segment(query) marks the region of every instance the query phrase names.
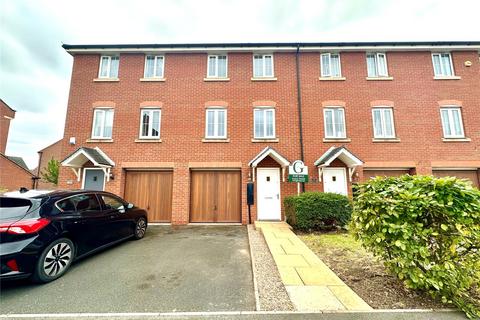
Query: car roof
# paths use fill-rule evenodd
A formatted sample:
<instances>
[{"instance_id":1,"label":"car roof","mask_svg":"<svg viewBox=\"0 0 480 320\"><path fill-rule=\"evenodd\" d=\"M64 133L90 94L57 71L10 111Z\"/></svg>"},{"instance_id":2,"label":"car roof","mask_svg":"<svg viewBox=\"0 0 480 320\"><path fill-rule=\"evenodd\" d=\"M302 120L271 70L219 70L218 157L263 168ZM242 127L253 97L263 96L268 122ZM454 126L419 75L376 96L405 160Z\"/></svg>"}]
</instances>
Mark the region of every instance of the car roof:
<instances>
[{"instance_id":1,"label":"car roof","mask_svg":"<svg viewBox=\"0 0 480 320\"><path fill-rule=\"evenodd\" d=\"M65 197L72 196L79 194L90 193L95 193L111 195L119 197L115 195L108 192L91 190L78 189L76 190L29 190L25 192L16 191L10 192L5 193L4 196L22 198L34 199L45 200L52 197L53 200L60 199Z\"/></svg>"}]
</instances>

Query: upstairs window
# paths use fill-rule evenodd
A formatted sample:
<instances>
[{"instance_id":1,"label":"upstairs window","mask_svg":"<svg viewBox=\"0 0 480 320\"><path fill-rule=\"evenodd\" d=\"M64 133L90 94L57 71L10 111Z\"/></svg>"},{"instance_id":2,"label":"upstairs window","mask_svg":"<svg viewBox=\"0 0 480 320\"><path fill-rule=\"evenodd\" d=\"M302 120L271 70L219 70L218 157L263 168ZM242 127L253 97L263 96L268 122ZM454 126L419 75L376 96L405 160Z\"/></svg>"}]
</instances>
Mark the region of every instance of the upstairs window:
<instances>
[{"instance_id":1,"label":"upstairs window","mask_svg":"<svg viewBox=\"0 0 480 320\"><path fill-rule=\"evenodd\" d=\"M432 56L433 65L434 69L434 75L437 76L444 77L453 76L454 74L452 61L450 53L433 53Z\"/></svg>"},{"instance_id":2,"label":"upstairs window","mask_svg":"<svg viewBox=\"0 0 480 320\"><path fill-rule=\"evenodd\" d=\"M263 139L275 138L275 109L254 109L254 138Z\"/></svg>"},{"instance_id":3,"label":"upstairs window","mask_svg":"<svg viewBox=\"0 0 480 320\"><path fill-rule=\"evenodd\" d=\"M207 77L210 78L226 78L227 76L227 56L225 55L209 55L208 58L208 64Z\"/></svg>"},{"instance_id":4,"label":"upstairs window","mask_svg":"<svg viewBox=\"0 0 480 320\"><path fill-rule=\"evenodd\" d=\"M393 113L392 108L385 107L379 107L372 110L373 121L374 131L374 138L385 139L391 138L395 138L395 134L393 118Z\"/></svg>"},{"instance_id":5,"label":"upstairs window","mask_svg":"<svg viewBox=\"0 0 480 320\"><path fill-rule=\"evenodd\" d=\"M255 54L253 57L253 65L254 77L262 78L263 77L273 77L274 75L273 62L273 55L271 54L259 55L261 54Z\"/></svg>"},{"instance_id":6,"label":"upstairs window","mask_svg":"<svg viewBox=\"0 0 480 320\"><path fill-rule=\"evenodd\" d=\"M97 139L111 139L112 137L113 119L114 109L102 108L100 109L95 109L94 112L93 127L92 134L92 138Z\"/></svg>"},{"instance_id":7,"label":"upstairs window","mask_svg":"<svg viewBox=\"0 0 480 320\"><path fill-rule=\"evenodd\" d=\"M119 56L101 56L100 62L99 73L99 78L118 78L119 60Z\"/></svg>"},{"instance_id":8,"label":"upstairs window","mask_svg":"<svg viewBox=\"0 0 480 320\"><path fill-rule=\"evenodd\" d=\"M321 56L321 77L341 77L340 56L338 53L322 53Z\"/></svg>"},{"instance_id":9,"label":"upstairs window","mask_svg":"<svg viewBox=\"0 0 480 320\"><path fill-rule=\"evenodd\" d=\"M160 131L161 109L142 109L141 112L140 135L140 138L145 139L160 139Z\"/></svg>"},{"instance_id":10,"label":"upstairs window","mask_svg":"<svg viewBox=\"0 0 480 320\"><path fill-rule=\"evenodd\" d=\"M368 77L388 77L388 73L386 55L385 53L367 53L367 63Z\"/></svg>"},{"instance_id":11,"label":"upstairs window","mask_svg":"<svg viewBox=\"0 0 480 320\"><path fill-rule=\"evenodd\" d=\"M164 76L164 56L160 56L148 55L146 57L145 63L144 78L163 78Z\"/></svg>"},{"instance_id":12,"label":"upstairs window","mask_svg":"<svg viewBox=\"0 0 480 320\"><path fill-rule=\"evenodd\" d=\"M324 120L325 134L325 138L337 139L346 138L346 136L344 110L343 108L334 107L324 108Z\"/></svg>"},{"instance_id":13,"label":"upstairs window","mask_svg":"<svg viewBox=\"0 0 480 320\"><path fill-rule=\"evenodd\" d=\"M461 114L461 109L455 105L450 107L445 107L441 108L441 116L444 138L464 138L464 132Z\"/></svg>"},{"instance_id":14,"label":"upstairs window","mask_svg":"<svg viewBox=\"0 0 480 320\"><path fill-rule=\"evenodd\" d=\"M206 128L205 137L212 139L226 139L227 136L226 131L226 109L207 109L206 114Z\"/></svg>"}]
</instances>

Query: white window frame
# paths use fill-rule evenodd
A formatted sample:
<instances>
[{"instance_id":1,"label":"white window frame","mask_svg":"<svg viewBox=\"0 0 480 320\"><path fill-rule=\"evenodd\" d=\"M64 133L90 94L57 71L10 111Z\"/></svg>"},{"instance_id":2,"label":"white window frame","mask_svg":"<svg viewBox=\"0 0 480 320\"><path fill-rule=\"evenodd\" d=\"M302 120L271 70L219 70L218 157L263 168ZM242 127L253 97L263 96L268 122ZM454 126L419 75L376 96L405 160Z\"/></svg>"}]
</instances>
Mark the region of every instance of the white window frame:
<instances>
[{"instance_id":1,"label":"white window frame","mask_svg":"<svg viewBox=\"0 0 480 320\"><path fill-rule=\"evenodd\" d=\"M366 56L367 68L367 76L370 77L375 78L384 77L388 77L389 75L387 58L387 54L384 52L367 52ZM374 55L375 57L375 62L377 73L378 74L374 75L373 76L368 74L368 55ZM380 70L379 65L379 56L383 56L385 61L385 68L386 74L380 74L379 71Z\"/></svg>"},{"instance_id":2,"label":"white window frame","mask_svg":"<svg viewBox=\"0 0 480 320\"><path fill-rule=\"evenodd\" d=\"M339 106L328 106L323 109L324 120L324 134L326 139L346 139L346 126L345 111L343 107ZM341 110L343 115L343 136L327 136L327 128L326 113L329 111L333 111L336 110ZM333 112L332 115L332 125L336 124L335 123L335 112ZM333 129L334 135L335 133L335 125Z\"/></svg>"},{"instance_id":3,"label":"white window frame","mask_svg":"<svg viewBox=\"0 0 480 320\"><path fill-rule=\"evenodd\" d=\"M450 52L435 52L431 54L432 58L432 64L434 71L434 76L437 77L451 77L455 76L455 73L453 63L452 56ZM449 58L451 75L448 75L446 74L441 60L442 60L442 54L448 54ZM440 69L442 69L438 71L442 72L439 74L437 74L437 70L435 70L434 56L435 56L438 55L440 59Z\"/></svg>"},{"instance_id":4,"label":"white window frame","mask_svg":"<svg viewBox=\"0 0 480 320\"><path fill-rule=\"evenodd\" d=\"M226 108L218 107L214 107L210 108L207 108L205 114L205 138L208 139L226 139L227 137L227 110ZM219 111L223 111L224 113L224 135L219 135L218 132L218 115ZM210 136L209 134L208 136L208 113L210 112L214 112L214 134Z\"/></svg>"},{"instance_id":5,"label":"white window frame","mask_svg":"<svg viewBox=\"0 0 480 320\"><path fill-rule=\"evenodd\" d=\"M113 134L114 114L115 116L114 108L107 107L104 107L100 108L95 108L94 111L92 126L91 138L100 140L101 139L108 140L112 139L113 135ZM112 121L112 135L109 137L105 137L104 134L105 130L106 112L111 110L113 112ZM101 127L101 133L98 137L94 135L95 131L95 126L97 114L97 112L103 112L103 123Z\"/></svg>"},{"instance_id":6,"label":"white window frame","mask_svg":"<svg viewBox=\"0 0 480 320\"><path fill-rule=\"evenodd\" d=\"M444 106L441 106L440 109L441 122L443 134L443 137L448 139L449 138L465 138L465 134L462 116L462 111L460 106L454 105L448 105ZM454 126L452 114L452 110L457 110L459 114L459 119L460 123L461 133L460 135L451 134L447 136L444 127L444 121L443 110L448 110L448 114L450 126L450 130L453 134L454 132Z\"/></svg>"},{"instance_id":7,"label":"white window frame","mask_svg":"<svg viewBox=\"0 0 480 320\"><path fill-rule=\"evenodd\" d=\"M211 54L207 55L207 78L219 78L221 79L228 78L228 55L226 54ZM225 65L226 71L226 72L225 76L218 76L218 57L220 56L225 56L225 60L226 66ZM209 72L209 67L210 59L211 57L215 57L215 75L210 75Z\"/></svg>"},{"instance_id":8,"label":"white window frame","mask_svg":"<svg viewBox=\"0 0 480 320\"><path fill-rule=\"evenodd\" d=\"M325 77L336 78L342 77L341 62L341 60L340 53L336 52L325 52L320 54L320 73L321 77ZM332 66L331 57L332 55L336 55L338 56L339 66L339 75L332 75ZM324 73L324 70L322 60L323 62L322 56L328 56L329 69L330 73L328 74Z\"/></svg>"},{"instance_id":9,"label":"white window frame","mask_svg":"<svg viewBox=\"0 0 480 320\"><path fill-rule=\"evenodd\" d=\"M148 139L157 140L161 138L161 126L162 112L161 108L155 107L145 107L140 110L140 119L139 138L142 139ZM152 135L153 125L153 112L158 110L159 114L159 125L158 130L159 134L158 136L154 136ZM144 136L143 134L142 136L143 117L143 113L145 112L149 112L150 113L149 117L148 130L148 135Z\"/></svg>"},{"instance_id":10,"label":"white window frame","mask_svg":"<svg viewBox=\"0 0 480 320\"><path fill-rule=\"evenodd\" d=\"M276 137L276 119L275 108L267 107L263 107L261 108L254 108L253 123L254 139L275 139ZM261 137L256 136L255 123L256 125L255 118L255 112L258 111L262 111L264 114L264 118L263 116L264 122L264 127L263 134L265 134ZM272 121L273 132L271 136L266 135L267 131L266 116L265 116L267 111L272 111L273 123Z\"/></svg>"},{"instance_id":11,"label":"white window frame","mask_svg":"<svg viewBox=\"0 0 480 320\"><path fill-rule=\"evenodd\" d=\"M253 73L253 77L256 78L273 78L275 74L274 67L274 57L273 53L264 54L260 54L256 53L258 54L253 54L252 59ZM255 75L255 57L257 56L261 56L262 58L262 75L260 76ZM271 57L272 65L272 74L270 75L265 75L265 65L266 67L265 61L265 57L266 57L269 56Z\"/></svg>"},{"instance_id":12,"label":"white window frame","mask_svg":"<svg viewBox=\"0 0 480 320\"><path fill-rule=\"evenodd\" d=\"M146 56L145 54L144 71L144 78L153 79L151 78L159 79L163 79L164 77L165 60L165 56L163 55L159 55L147 54ZM146 73L147 69L147 58L150 57L154 57L154 67L153 76L149 77L148 78ZM158 76L156 75L157 71L157 61L160 57L162 60L162 74Z\"/></svg>"},{"instance_id":13,"label":"white window frame","mask_svg":"<svg viewBox=\"0 0 480 320\"><path fill-rule=\"evenodd\" d=\"M120 55L101 55L100 57L98 74L98 78L101 79L117 79L118 77L118 71L117 73L117 77L111 77L110 75L111 67L112 57L114 57L118 58L118 63L120 63L119 56ZM108 58L107 71L107 76L103 76L101 75L102 67L102 61L104 57L107 57Z\"/></svg>"},{"instance_id":14,"label":"white window frame","mask_svg":"<svg viewBox=\"0 0 480 320\"><path fill-rule=\"evenodd\" d=\"M396 138L396 134L394 118L394 111L392 107L386 106L376 106L372 108L372 114L373 134L375 139L394 139ZM381 110L380 115L382 131L384 134L380 135L377 135L375 131L375 118L374 114L375 110ZM386 127L385 114L384 110L390 110L390 119L392 126L392 135L388 137L385 133L386 131Z\"/></svg>"}]
</instances>

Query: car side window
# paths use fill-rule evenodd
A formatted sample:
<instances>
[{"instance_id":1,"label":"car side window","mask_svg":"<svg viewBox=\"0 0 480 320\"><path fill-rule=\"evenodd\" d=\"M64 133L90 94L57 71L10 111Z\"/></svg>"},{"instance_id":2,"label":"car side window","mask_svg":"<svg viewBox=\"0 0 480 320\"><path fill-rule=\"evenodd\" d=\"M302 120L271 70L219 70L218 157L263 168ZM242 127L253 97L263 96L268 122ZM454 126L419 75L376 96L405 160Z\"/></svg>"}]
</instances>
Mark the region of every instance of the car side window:
<instances>
[{"instance_id":1,"label":"car side window","mask_svg":"<svg viewBox=\"0 0 480 320\"><path fill-rule=\"evenodd\" d=\"M124 204L117 198L111 196L105 195L101 195L102 198L105 206L104 210L109 210L113 209L116 210L120 210L124 209Z\"/></svg>"},{"instance_id":2,"label":"car side window","mask_svg":"<svg viewBox=\"0 0 480 320\"><path fill-rule=\"evenodd\" d=\"M100 204L97 198L94 194L82 194L78 195L62 200L58 201L56 205L62 212L77 212L100 211Z\"/></svg>"}]
</instances>

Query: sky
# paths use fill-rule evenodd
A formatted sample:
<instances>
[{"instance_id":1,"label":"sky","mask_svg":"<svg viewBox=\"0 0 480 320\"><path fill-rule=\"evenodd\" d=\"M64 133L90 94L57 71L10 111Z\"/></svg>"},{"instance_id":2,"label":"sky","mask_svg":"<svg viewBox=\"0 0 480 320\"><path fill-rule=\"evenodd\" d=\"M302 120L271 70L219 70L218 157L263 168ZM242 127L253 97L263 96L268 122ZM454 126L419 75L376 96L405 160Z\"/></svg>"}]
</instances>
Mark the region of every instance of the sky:
<instances>
[{"instance_id":1,"label":"sky","mask_svg":"<svg viewBox=\"0 0 480 320\"><path fill-rule=\"evenodd\" d=\"M68 99L73 58L61 48L62 43L73 44L164 43L246 42L412 41L480 40L480 0L258 0L196 0L118 1L101 0L64 1L42 0L0 0L0 97L18 113L11 123L6 155L22 156L30 168L36 168L38 160L37 151L62 138Z\"/></svg>"}]
</instances>

